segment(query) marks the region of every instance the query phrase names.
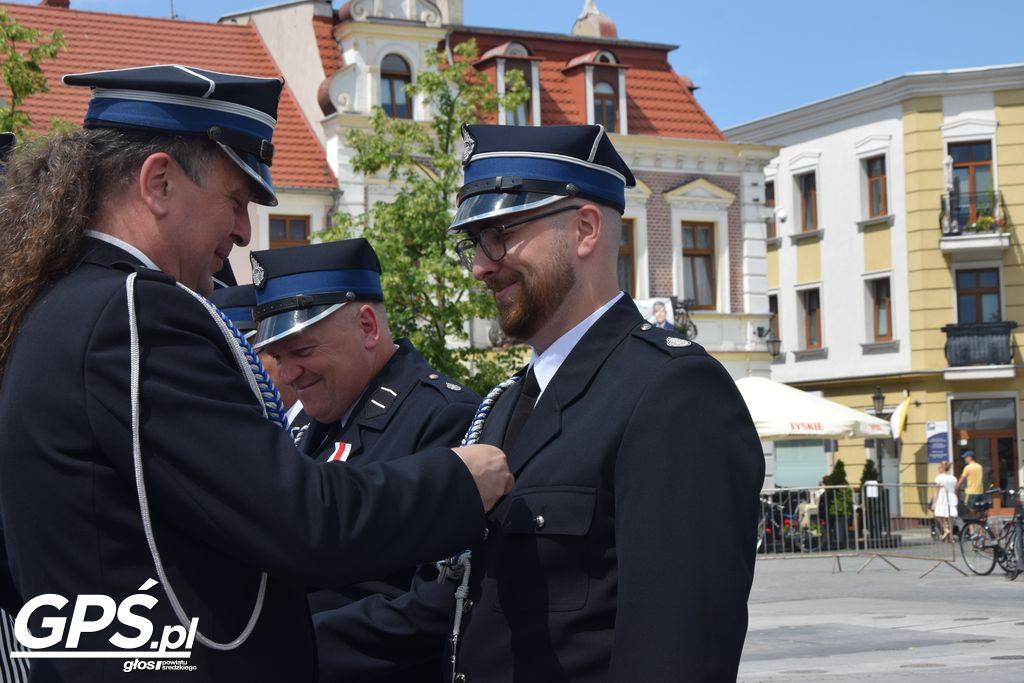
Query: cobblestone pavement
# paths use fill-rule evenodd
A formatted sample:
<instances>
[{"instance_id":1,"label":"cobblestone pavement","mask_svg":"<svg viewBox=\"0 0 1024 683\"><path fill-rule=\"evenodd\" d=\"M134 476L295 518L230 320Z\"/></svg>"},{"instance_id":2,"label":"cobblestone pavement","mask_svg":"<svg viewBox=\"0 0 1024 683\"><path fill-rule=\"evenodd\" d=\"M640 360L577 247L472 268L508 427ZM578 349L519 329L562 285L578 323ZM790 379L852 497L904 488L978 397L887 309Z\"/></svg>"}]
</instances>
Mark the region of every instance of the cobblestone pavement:
<instances>
[{"instance_id":1,"label":"cobblestone pavement","mask_svg":"<svg viewBox=\"0 0 1024 683\"><path fill-rule=\"evenodd\" d=\"M918 560L892 559L900 572L877 557L858 574L870 557L843 557L837 567L834 558L758 560L750 603L750 621L738 679L745 683L764 681L861 681L884 682L982 680L986 683L1024 682L1024 577L1010 583L998 568L989 576L962 576L949 566L940 566L922 579L922 575L935 564Z\"/></svg>"}]
</instances>

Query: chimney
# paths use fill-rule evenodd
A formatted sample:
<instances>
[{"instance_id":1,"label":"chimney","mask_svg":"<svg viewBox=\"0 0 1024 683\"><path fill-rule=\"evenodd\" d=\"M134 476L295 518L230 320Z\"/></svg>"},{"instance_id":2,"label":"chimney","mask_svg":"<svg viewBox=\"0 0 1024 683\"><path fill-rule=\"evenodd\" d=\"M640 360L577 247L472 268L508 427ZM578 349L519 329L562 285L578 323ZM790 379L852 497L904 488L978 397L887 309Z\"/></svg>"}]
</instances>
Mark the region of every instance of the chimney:
<instances>
[{"instance_id":1,"label":"chimney","mask_svg":"<svg viewBox=\"0 0 1024 683\"><path fill-rule=\"evenodd\" d=\"M55 8L68 9L70 8L70 0L40 0L39 5L43 7Z\"/></svg>"}]
</instances>

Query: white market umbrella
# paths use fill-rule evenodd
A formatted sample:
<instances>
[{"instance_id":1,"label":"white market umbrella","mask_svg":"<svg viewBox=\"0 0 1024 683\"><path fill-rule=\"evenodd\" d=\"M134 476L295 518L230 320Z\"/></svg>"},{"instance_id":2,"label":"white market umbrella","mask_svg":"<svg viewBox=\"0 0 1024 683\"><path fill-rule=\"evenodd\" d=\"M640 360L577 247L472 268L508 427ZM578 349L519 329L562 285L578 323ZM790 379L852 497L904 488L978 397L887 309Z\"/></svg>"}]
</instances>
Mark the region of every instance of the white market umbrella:
<instances>
[{"instance_id":1,"label":"white market umbrella","mask_svg":"<svg viewBox=\"0 0 1024 683\"><path fill-rule=\"evenodd\" d=\"M760 440L866 438L888 438L891 434L889 422L837 403L763 377L747 377L735 381L752 416Z\"/></svg>"}]
</instances>

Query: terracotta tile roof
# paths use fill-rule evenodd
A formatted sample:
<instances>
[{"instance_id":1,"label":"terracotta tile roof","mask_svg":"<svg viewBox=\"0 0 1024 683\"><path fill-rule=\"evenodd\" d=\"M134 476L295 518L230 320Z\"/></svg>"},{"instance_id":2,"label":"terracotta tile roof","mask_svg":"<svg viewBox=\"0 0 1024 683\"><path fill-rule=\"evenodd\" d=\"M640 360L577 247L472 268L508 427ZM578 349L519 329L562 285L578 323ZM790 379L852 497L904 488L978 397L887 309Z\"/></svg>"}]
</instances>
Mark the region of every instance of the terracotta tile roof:
<instances>
[{"instance_id":1,"label":"terracotta tile roof","mask_svg":"<svg viewBox=\"0 0 1024 683\"><path fill-rule=\"evenodd\" d=\"M557 37L539 37L536 33L511 38L526 45L534 56L543 58L540 67L541 93L541 121L547 125L583 124L586 118L586 103L582 101L580 88L575 86L572 73L567 73L567 66L587 61L594 56L596 50L610 50L626 68L628 120L628 134L718 140L726 139L668 63L666 47L616 44L607 40L583 41L576 37L561 40ZM486 54L510 40L510 31L491 35L485 30L460 28L451 35L453 44L476 37L479 54Z\"/></svg>"},{"instance_id":2,"label":"terracotta tile roof","mask_svg":"<svg viewBox=\"0 0 1024 683\"><path fill-rule=\"evenodd\" d=\"M313 16L313 27L322 64L325 75L329 78L344 66L344 60L337 42L331 34L335 23L332 17Z\"/></svg>"},{"instance_id":3,"label":"terracotta tile roof","mask_svg":"<svg viewBox=\"0 0 1024 683\"><path fill-rule=\"evenodd\" d=\"M223 72L282 77L252 25L217 24L150 18L16 4L0 3L10 16L21 24L49 32L58 28L64 31L67 47L56 59L45 62L43 67L51 92L31 96L24 104L24 110L31 116L34 129L43 131L49 128L51 117L59 117L77 123L82 120L89 98L89 89L65 86L60 81L62 74L161 63L180 63ZM287 85L282 94L274 140L276 151L272 173L276 187L332 190L337 188L337 180L327 165L325 153L298 107Z\"/></svg>"}]
</instances>

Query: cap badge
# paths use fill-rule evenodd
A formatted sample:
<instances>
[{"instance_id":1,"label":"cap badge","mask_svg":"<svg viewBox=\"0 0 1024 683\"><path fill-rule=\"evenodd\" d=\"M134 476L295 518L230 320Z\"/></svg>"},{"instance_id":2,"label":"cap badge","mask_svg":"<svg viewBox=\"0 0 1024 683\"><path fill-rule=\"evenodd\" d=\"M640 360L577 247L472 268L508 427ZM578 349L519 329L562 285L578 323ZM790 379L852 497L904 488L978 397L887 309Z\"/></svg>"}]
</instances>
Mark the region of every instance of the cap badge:
<instances>
[{"instance_id":1,"label":"cap badge","mask_svg":"<svg viewBox=\"0 0 1024 683\"><path fill-rule=\"evenodd\" d=\"M263 268L253 255L250 254L250 260L252 268L252 280L255 287L260 288L263 286L265 279L265 272Z\"/></svg>"},{"instance_id":2,"label":"cap badge","mask_svg":"<svg viewBox=\"0 0 1024 683\"><path fill-rule=\"evenodd\" d=\"M463 157L463 165L467 165L476 147L476 142L470 133L467 128L463 127L462 132L464 144Z\"/></svg>"},{"instance_id":3,"label":"cap badge","mask_svg":"<svg viewBox=\"0 0 1024 683\"><path fill-rule=\"evenodd\" d=\"M667 346L677 348L689 346L693 343L688 340L678 337L667 337L666 342Z\"/></svg>"}]
</instances>

